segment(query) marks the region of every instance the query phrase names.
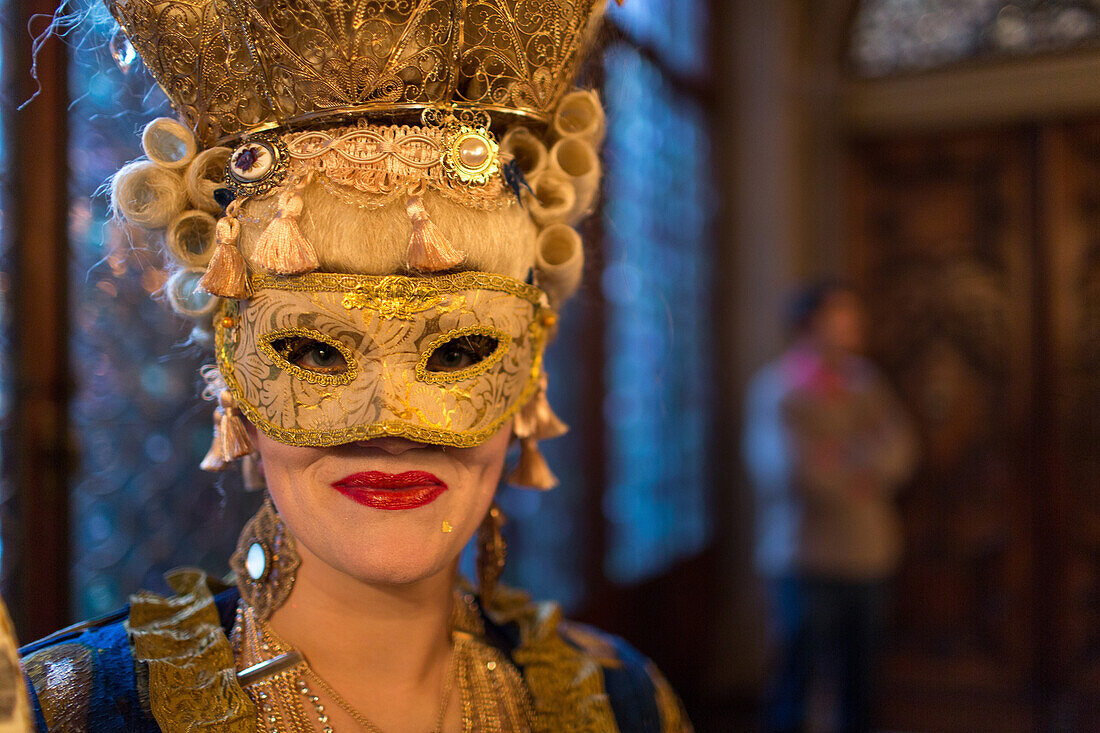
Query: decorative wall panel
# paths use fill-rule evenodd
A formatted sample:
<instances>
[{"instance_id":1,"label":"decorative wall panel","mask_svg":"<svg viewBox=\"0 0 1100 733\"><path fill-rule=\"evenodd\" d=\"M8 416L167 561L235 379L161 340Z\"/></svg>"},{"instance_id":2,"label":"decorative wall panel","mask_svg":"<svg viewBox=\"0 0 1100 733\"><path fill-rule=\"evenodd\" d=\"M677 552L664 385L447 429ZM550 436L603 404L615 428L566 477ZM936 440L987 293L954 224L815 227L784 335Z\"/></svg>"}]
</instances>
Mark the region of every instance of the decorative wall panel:
<instances>
[{"instance_id":1,"label":"decorative wall panel","mask_svg":"<svg viewBox=\"0 0 1100 733\"><path fill-rule=\"evenodd\" d=\"M852 34L851 59L859 74L870 77L927 69L967 61L1027 56L1096 44L1100 36L1100 9L1095 2L1083 0L866 0L860 4Z\"/></svg>"},{"instance_id":2,"label":"decorative wall panel","mask_svg":"<svg viewBox=\"0 0 1100 733\"><path fill-rule=\"evenodd\" d=\"M901 730L1029 730L1032 639L1030 635L1032 548L1029 422L1033 326L1032 313L1031 162L1027 135L992 135L862 143L856 155L852 222L857 281L868 297L875 354L896 382L919 424L924 455L921 471L901 500L909 551L897 582L896 645L890 661L887 724ZM937 704L955 698L958 706Z\"/></svg>"},{"instance_id":3,"label":"decorative wall panel","mask_svg":"<svg viewBox=\"0 0 1100 733\"><path fill-rule=\"evenodd\" d=\"M1100 719L1100 623L1096 614L1100 604L1100 123L1051 125L1043 134L1046 228L1049 254L1045 261L1046 289L1050 294L1050 327L1046 344L1053 360L1046 374L1054 429L1050 431L1050 459L1046 468L1054 491L1043 500L1043 511L1050 525L1047 585L1040 590L1047 603L1041 606L1040 631L1053 652L1043 671L1050 681L1049 714L1065 730L1085 730Z\"/></svg>"}]
</instances>

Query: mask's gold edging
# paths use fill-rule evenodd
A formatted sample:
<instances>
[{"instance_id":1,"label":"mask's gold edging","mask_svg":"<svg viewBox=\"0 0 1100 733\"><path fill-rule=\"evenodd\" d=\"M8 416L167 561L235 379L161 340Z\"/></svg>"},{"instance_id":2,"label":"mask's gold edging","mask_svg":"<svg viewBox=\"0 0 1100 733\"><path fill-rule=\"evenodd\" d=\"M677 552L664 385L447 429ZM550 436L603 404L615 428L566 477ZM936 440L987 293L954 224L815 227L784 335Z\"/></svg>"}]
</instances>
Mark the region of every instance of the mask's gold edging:
<instances>
[{"instance_id":1,"label":"mask's gold edging","mask_svg":"<svg viewBox=\"0 0 1100 733\"><path fill-rule=\"evenodd\" d=\"M297 327L299 328L285 328L257 337L257 345L260 351L279 367L296 378L315 384L330 386L337 386L347 384L354 380L358 374L357 361L349 348L337 339L314 329ZM344 359L347 367L345 371L337 374L323 374L292 364L271 345L277 340L294 336L301 336L317 340L338 350Z\"/></svg>"},{"instance_id":2,"label":"mask's gold edging","mask_svg":"<svg viewBox=\"0 0 1100 733\"><path fill-rule=\"evenodd\" d=\"M502 359L511 345L512 339L510 335L498 329L482 326L471 326L466 328L456 329L442 334L428 344L415 369L416 377L423 382L440 384L453 383L473 378L487 371ZM427 370L427 364L436 349L452 340L471 335L485 335L496 339L498 343L493 352L481 361L467 368L451 372L431 372Z\"/></svg>"}]
</instances>

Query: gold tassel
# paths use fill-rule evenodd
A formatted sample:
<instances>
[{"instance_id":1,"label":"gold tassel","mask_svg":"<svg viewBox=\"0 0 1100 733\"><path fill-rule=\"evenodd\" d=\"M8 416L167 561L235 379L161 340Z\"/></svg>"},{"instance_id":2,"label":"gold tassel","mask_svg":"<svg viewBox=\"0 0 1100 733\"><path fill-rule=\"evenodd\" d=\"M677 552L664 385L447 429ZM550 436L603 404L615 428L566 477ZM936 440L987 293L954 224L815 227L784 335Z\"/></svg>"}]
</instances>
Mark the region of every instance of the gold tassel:
<instances>
[{"instance_id":1,"label":"gold tassel","mask_svg":"<svg viewBox=\"0 0 1100 733\"><path fill-rule=\"evenodd\" d=\"M221 458L227 463L251 454L253 449L243 422L237 410L232 396L227 389L220 393L219 397L222 413L219 426L217 431L221 442Z\"/></svg>"},{"instance_id":2,"label":"gold tassel","mask_svg":"<svg viewBox=\"0 0 1100 733\"><path fill-rule=\"evenodd\" d=\"M211 446L206 455L200 464L200 469L209 472L220 472L224 470L227 465L226 461L222 459L222 449L219 431L219 426L223 411L220 407L214 410L214 417L213 434Z\"/></svg>"},{"instance_id":3,"label":"gold tassel","mask_svg":"<svg viewBox=\"0 0 1100 733\"><path fill-rule=\"evenodd\" d=\"M465 256L453 247L431 220L426 210L421 196L414 195L409 197L406 203L406 210L412 224L412 229L406 257L406 264L411 269L427 272L433 272L454 268L463 262Z\"/></svg>"},{"instance_id":4,"label":"gold tassel","mask_svg":"<svg viewBox=\"0 0 1100 733\"><path fill-rule=\"evenodd\" d=\"M297 275L318 269L319 261L315 250L301 232L297 220L301 213L303 205L301 197L297 193L297 186L280 194L278 215L272 220L260 237L255 248L250 257L253 263L269 272L281 275Z\"/></svg>"},{"instance_id":5,"label":"gold tassel","mask_svg":"<svg viewBox=\"0 0 1100 733\"><path fill-rule=\"evenodd\" d=\"M549 403L546 395L548 383L548 378L545 370L540 377L540 386L534 397L518 412L515 418L513 429L516 436L522 439L531 438L537 441L546 440L562 436L568 432L568 426L557 417Z\"/></svg>"},{"instance_id":6,"label":"gold tassel","mask_svg":"<svg viewBox=\"0 0 1100 733\"><path fill-rule=\"evenodd\" d=\"M203 290L219 297L238 299L247 299L251 294L247 265L237 245L240 232L240 224L235 215L237 206L235 201L216 225L216 235L217 245L213 255L199 284Z\"/></svg>"},{"instance_id":7,"label":"gold tassel","mask_svg":"<svg viewBox=\"0 0 1100 733\"><path fill-rule=\"evenodd\" d=\"M528 437L520 439L521 449L521 455L518 465L508 478L508 483L519 486L542 490L549 490L558 485L558 480L551 470L538 448L537 442L534 438Z\"/></svg>"}]
</instances>

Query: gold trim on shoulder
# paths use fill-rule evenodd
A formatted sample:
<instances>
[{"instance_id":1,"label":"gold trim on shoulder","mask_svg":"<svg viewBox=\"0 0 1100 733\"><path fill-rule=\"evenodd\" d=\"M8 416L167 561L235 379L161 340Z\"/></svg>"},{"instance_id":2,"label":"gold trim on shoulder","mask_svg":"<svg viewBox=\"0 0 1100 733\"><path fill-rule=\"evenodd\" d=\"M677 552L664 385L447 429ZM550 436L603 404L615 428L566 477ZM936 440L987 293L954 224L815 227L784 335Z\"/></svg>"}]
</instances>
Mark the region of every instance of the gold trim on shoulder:
<instances>
[{"instance_id":1,"label":"gold trim on shoulder","mask_svg":"<svg viewBox=\"0 0 1100 733\"><path fill-rule=\"evenodd\" d=\"M535 710L537 731L572 731L576 733L604 733L617 731L618 727L606 688L601 664L593 655L568 643L561 633L562 615L560 607L554 603L534 603L525 592L499 586L494 594L492 607L485 609L490 619L499 624L516 623L520 631L520 643L511 655L514 662L524 670L524 679L531 693Z\"/></svg>"},{"instance_id":2,"label":"gold trim on shoulder","mask_svg":"<svg viewBox=\"0 0 1100 733\"><path fill-rule=\"evenodd\" d=\"M237 682L235 660L229 640L225 633L205 574L192 568L172 571L166 578L178 595L168 598L149 592L141 592L131 597L129 624L135 660L148 664L150 705L155 718L164 733L193 733L207 730L222 733L253 733L256 713L252 701Z\"/></svg>"},{"instance_id":3,"label":"gold trim on shoulder","mask_svg":"<svg viewBox=\"0 0 1100 733\"><path fill-rule=\"evenodd\" d=\"M654 686L663 733L693 733L694 730L679 698L662 674L653 663L648 663L645 668Z\"/></svg>"}]
</instances>

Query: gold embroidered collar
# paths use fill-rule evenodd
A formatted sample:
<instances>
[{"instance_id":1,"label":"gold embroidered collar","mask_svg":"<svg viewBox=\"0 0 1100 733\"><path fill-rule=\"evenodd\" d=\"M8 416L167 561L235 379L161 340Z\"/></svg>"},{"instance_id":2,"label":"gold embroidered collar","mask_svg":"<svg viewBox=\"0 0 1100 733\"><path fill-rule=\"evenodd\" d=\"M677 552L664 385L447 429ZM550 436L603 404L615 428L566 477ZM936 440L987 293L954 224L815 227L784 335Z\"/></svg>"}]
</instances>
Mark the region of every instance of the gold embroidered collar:
<instances>
[{"instance_id":1,"label":"gold embroidered collar","mask_svg":"<svg viewBox=\"0 0 1100 733\"><path fill-rule=\"evenodd\" d=\"M228 636L222 627L211 589L212 582L201 570L185 569L171 572L166 579L178 595L167 598L146 591L132 597L129 624L135 659L149 666L149 698L153 714L164 733L185 733L208 730L223 733L255 733L256 708L236 679L237 666ZM595 656L568 643L560 634L561 611L555 603L533 603L525 593L499 586L487 615L496 624L517 623L521 641L510 657L520 669L535 706L535 730L548 732L566 730L578 733L602 733L618 730L605 686L601 665ZM469 624L469 630L485 635L479 625Z\"/></svg>"}]
</instances>

